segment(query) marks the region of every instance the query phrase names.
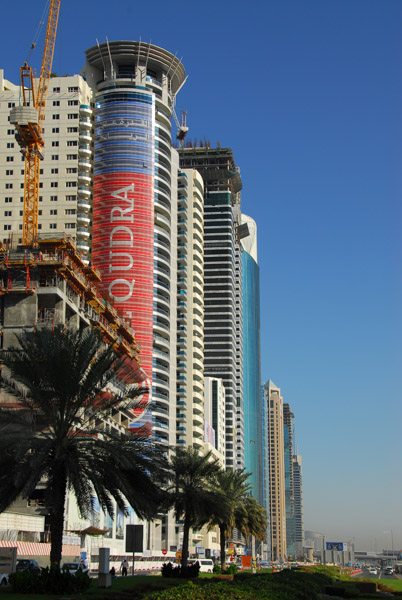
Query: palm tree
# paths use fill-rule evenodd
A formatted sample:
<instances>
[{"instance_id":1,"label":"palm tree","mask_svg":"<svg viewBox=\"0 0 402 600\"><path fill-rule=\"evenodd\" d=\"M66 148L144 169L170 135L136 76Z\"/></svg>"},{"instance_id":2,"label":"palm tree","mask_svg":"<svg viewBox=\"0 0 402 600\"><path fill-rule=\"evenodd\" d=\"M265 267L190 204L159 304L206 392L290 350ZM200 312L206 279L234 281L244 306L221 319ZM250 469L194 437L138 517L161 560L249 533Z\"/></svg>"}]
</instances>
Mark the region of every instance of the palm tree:
<instances>
[{"instance_id":1,"label":"palm tree","mask_svg":"<svg viewBox=\"0 0 402 600\"><path fill-rule=\"evenodd\" d=\"M169 495L168 506L174 508L176 519L184 518L182 553L182 567L186 568L188 559L189 537L190 528L201 527L209 521L211 511L217 514L223 514L226 509L225 500L220 492L214 485L214 479L221 470L218 460L212 456L211 451L204 455L200 454L197 449L191 446L184 449L177 448L170 462L170 485L167 490Z\"/></svg>"},{"instance_id":2,"label":"palm tree","mask_svg":"<svg viewBox=\"0 0 402 600\"><path fill-rule=\"evenodd\" d=\"M239 516L239 508L244 503L250 492L251 487L247 480L250 475L243 470L231 470L225 471L221 470L215 477L214 486L224 496L227 509L223 514L210 511L209 526L211 528L218 525L220 533L220 552L221 566L222 572L225 568L226 556L226 541L232 530L236 526L240 523Z\"/></svg>"},{"instance_id":3,"label":"palm tree","mask_svg":"<svg viewBox=\"0 0 402 600\"><path fill-rule=\"evenodd\" d=\"M267 523L266 510L260 506L250 494L251 486L247 481L250 475L243 470L233 471L222 471L217 474L215 482L215 488L225 497L226 510L223 515L220 513L216 514L211 511L211 515L209 521L209 527L218 526L220 531L220 550L221 566L222 572L225 568L226 560L226 544L227 538L235 527L245 536L253 535L258 539L264 539L266 535Z\"/></svg>"},{"instance_id":4,"label":"palm tree","mask_svg":"<svg viewBox=\"0 0 402 600\"><path fill-rule=\"evenodd\" d=\"M46 481L45 505L48 512L51 530L51 565L59 565L61 558L65 500L68 491L73 490L82 517L87 518L96 496L103 510L113 517L113 498L121 510L126 511L127 502L139 516L150 518L155 515L160 495L153 476L164 463L157 449L146 439L103 427L104 418L119 410L131 408L137 404L140 393L134 386L124 386L115 374L125 367L112 348L104 346L99 335L94 330L74 331L57 328L26 332L17 337L19 347L12 347L1 352L2 370L2 388L15 400L7 409L3 403L0 412L0 512L6 510L19 496L29 499L40 481Z\"/></svg>"},{"instance_id":5,"label":"palm tree","mask_svg":"<svg viewBox=\"0 0 402 600\"><path fill-rule=\"evenodd\" d=\"M260 541L265 541L267 533L267 514L265 508L258 503L254 497L248 495L244 500L236 509L235 519L236 527L242 532L245 537L253 536Z\"/></svg>"}]
</instances>

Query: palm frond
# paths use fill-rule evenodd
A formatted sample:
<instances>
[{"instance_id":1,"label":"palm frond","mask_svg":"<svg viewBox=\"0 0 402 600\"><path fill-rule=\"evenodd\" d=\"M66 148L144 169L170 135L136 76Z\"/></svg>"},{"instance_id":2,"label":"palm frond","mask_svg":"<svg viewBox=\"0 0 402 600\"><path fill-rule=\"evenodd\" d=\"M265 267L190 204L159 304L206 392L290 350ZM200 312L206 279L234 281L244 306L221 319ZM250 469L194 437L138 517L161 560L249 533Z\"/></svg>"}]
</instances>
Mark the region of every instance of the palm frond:
<instances>
[{"instance_id":1,"label":"palm frond","mask_svg":"<svg viewBox=\"0 0 402 600\"><path fill-rule=\"evenodd\" d=\"M113 516L114 501L123 512L130 504L140 517L151 517L156 514L161 500L160 483L165 477L167 469L161 450L147 441L128 437L120 433L93 427L94 423L100 423L116 410L129 408L147 391L123 384L116 379L116 372L123 359L118 358L111 348L105 348L99 335L92 330L76 331L57 328L52 330L26 331L17 338L18 345L0 353L0 358L4 366L1 383L3 390L20 404L20 408L0 411L0 511L5 510L18 496L29 497L40 482L46 480L45 501L54 527L62 528L63 522L60 518L66 489L73 490L82 516L89 516L94 495L98 499L103 510ZM58 537L61 545L61 534L58 529Z\"/></svg>"}]
</instances>

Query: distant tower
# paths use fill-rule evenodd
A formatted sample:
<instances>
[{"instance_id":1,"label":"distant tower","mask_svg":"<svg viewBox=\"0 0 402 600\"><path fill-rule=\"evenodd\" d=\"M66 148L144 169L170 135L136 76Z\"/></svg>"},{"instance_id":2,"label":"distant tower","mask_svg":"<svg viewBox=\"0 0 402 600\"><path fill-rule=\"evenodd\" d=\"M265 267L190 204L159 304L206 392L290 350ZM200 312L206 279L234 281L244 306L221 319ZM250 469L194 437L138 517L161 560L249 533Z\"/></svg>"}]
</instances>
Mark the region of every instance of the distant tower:
<instances>
[{"instance_id":1,"label":"distant tower","mask_svg":"<svg viewBox=\"0 0 402 600\"><path fill-rule=\"evenodd\" d=\"M293 462L293 422L294 414L291 412L289 404L284 403L283 407L284 421L284 453L285 475L285 493L286 515L287 554L294 559L295 555L295 538L294 515L294 485Z\"/></svg>"},{"instance_id":2,"label":"distant tower","mask_svg":"<svg viewBox=\"0 0 402 600\"><path fill-rule=\"evenodd\" d=\"M303 503L302 471L302 456L297 454L293 456L293 472L294 494L294 518L295 540L295 549L296 557L303 556L304 538L304 526Z\"/></svg>"},{"instance_id":3,"label":"distant tower","mask_svg":"<svg viewBox=\"0 0 402 600\"><path fill-rule=\"evenodd\" d=\"M286 516L285 493L284 438L283 400L280 394L280 389L270 379L264 386L264 401L267 410L268 444L268 465L269 479L268 486L270 530L271 536L271 557L273 561L286 560Z\"/></svg>"}]
</instances>

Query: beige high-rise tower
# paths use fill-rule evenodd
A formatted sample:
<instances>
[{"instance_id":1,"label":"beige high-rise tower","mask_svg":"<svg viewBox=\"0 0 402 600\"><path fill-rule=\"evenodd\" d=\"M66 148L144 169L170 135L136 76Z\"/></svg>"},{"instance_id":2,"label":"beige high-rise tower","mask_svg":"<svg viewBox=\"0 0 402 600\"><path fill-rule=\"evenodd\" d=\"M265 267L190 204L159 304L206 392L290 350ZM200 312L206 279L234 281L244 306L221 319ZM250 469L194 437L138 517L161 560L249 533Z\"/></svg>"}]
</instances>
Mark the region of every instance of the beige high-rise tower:
<instances>
[{"instance_id":1,"label":"beige high-rise tower","mask_svg":"<svg viewBox=\"0 0 402 600\"><path fill-rule=\"evenodd\" d=\"M42 132L45 143L44 158L40 164L39 202L38 219L38 234L58 237L66 235L74 242L86 265L89 261L92 227L91 216L93 140L92 130L93 124L93 110L91 106L92 93L88 85L80 75L61 77L52 77L49 86L44 127ZM15 247L22 242L24 186L24 158L15 139L15 127L9 123L10 110L19 104L20 94L19 86L5 79L4 70L0 70L0 245L9 242Z\"/></svg>"},{"instance_id":2,"label":"beige high-rise tower","mask_svg":"<svg viewBox=\"0 0 402 600\"><path fill-rule=\"evenodd\" d=\"M284 445L283 400L280 393L280 389L270 380L264 386L264 400L266 404L268 419L268 436L269 490L268 494L269 500L269 511L271 546L271 556L273 561L285 560L286 556L286 521L285 488Z\"/></svg>"}]
</instances>

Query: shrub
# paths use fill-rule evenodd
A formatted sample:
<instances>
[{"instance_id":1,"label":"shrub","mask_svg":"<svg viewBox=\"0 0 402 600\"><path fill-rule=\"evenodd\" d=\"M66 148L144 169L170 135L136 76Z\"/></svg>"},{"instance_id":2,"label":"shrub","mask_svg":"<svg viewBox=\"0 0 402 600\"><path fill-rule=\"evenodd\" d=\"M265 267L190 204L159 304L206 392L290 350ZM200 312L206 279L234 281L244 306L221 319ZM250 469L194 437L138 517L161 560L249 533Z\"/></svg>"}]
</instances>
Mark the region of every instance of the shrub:
<instances>
[{"instance_id":1,"label":"shrub","mask_svg":"<svg viewBox=\"0 0 402 600\"><path fill-rule=\"evenodd\" d=\"M194 578L198 577L200 568L198 561L195 562L195 563L188 565L184 569L184 567L180 565L174 566L171 562L162 564L161 572L163 577L186 578Z\"/></svg>"},{"instance_id":2,"label":"shrub","mask_svg":"<svg viewBox=\"0 0 402 600\"><path fill-rule=\"evenodd\" d=\"M40 574L36 572L32 572L28 571L18 571L14 573L9 576L9 582L13 591L24 594L36 593L40 590L38 590Z\"/></svg>"},{"instance_id":3,"label":"shrub","mask_svg":"<svg viewBox=\"0 0 402 600\"><path fill-rule=\"evenodd\" d=\"M216 574L221 574L222 572L221 565L217 563L215 563L213 569L213 573Z\"/></svg>"},{"instance_id":4,"label":"shrub","mask_svg":"<svg viewBox=\"0 0 402 600\"><path fill-rule=\"evenodd\" d=\"M161 573L163 577L174 577L178 576L178 571L179 567L174 567L172 563L168 562L169 563L164 563L161 568Z\"/></svg>"},{"instance_id":5,"label":"shrub","mask_svg":"<svg viewBox=\"0 0 402 600\"><path fill-rule=\"evenodd\" d=\"M87 590L91 583L91 579L87 573L78 572L74 574L66 572L62 572L57 568L43 568L40 573L28 571L20 571L10 575L9 580L11 587L14 592L26 594L34 593L39 594L67 594L83 592Z\"/></svg>"},{"instance_id":6,"label":"shrub","mask_svg":"<svg viewBox=\"0 0 402 600\"><path fill-rule=\"evenodd\" d=\"M157 591L144 597L148 600L256 600L255 594L249 591L236 588L232 585L225 582L213 583L209 582L203 585L194 584L193 582L189 582L177 588L172 588L162 591Z\"/></svg>"},{"instance_id":7,"label":"shrub","mask_svg":"<svg viewBox=\"0 0 402 600\"><path fill-rule=\"evenodd\" d=\"M345 591L346 591L344 587L335 585L330 585L332 586L326 586L324 589L325 594L332 596L345 597Z\"/></svg>"},{"instance_id":8,"label":"shrub","mask_svg":"<svg viewBox=\"0 0 402 600\"><path fill-rule=\"evenodd\" d=\"M312 585L316 586L318 590L322 591L326 585L330 585L334 582L333 578L327 573L323 572L309 572L297 570L290 570L286 569L277 573L273 574L275 581L279 581L291 584L297 582L304 586L304 582L308 582L307 585Z\"/></svg>"},{"instance_id":9,"label":"shrub","mask_svg":"<svg viewBox=\"0 0 402 600\"><path fill-rule=\"evenodd\" d=\"M355 587L359 590L359 592L363 594L366 593L376 593L377 591L377 583L372 581L355 581L354 583Z\"/></svg>"},{"instance_id":10,"label":"shrub","mask_svg":"<svg viewBox=\"0 0 402 600\"><path fill-rule=\"evenodd\" d=\"M244 588L258 590L258 598L264 599L269 597L269 600L319 600L319 595L320 587L309 576L309 574L301 573L297 574L290 571L286 573L283 571L280 573L273 574L269 573L260 573L250 577L240 578L237 575L236 579Z\"/></svg>"},{"instance_id":11,"label":"shrub","mask_svg":"<svg viewBox=\"0 0 402 600\"><path fill-rule=\"evenodd\" d=\"M238 572L238 568L236 564L232 563L228 566L227 566L224 572L226 574L233 574L233 575L237 573Z\"/></svg>"},{"instance_id":12,"label":"shrub","mask_svg":"<svg viewBox=\"0 0 402 600\"><path fill-rule=\"evenodd\" d=\"M239 571L239 572L235 574L235 579L240 582L244 580L246 580L255 576L259 576L263 574L267 576L267 573L263 573L259 572L260 573L255 574L250 570L247 570L243 571Z\"/></svg>"}]
</instances>

